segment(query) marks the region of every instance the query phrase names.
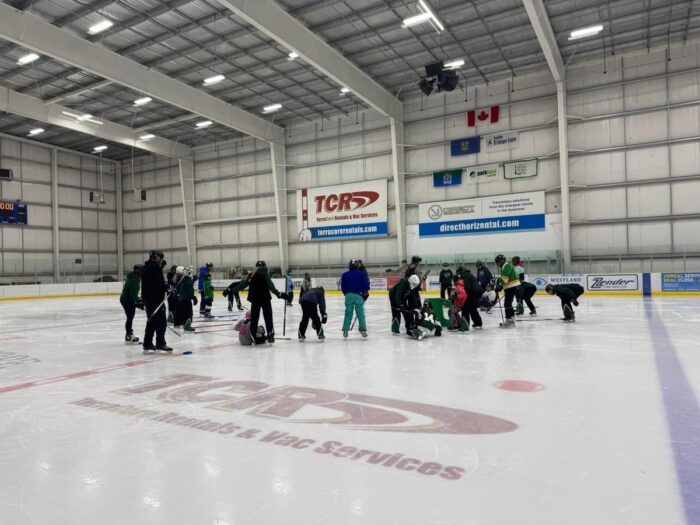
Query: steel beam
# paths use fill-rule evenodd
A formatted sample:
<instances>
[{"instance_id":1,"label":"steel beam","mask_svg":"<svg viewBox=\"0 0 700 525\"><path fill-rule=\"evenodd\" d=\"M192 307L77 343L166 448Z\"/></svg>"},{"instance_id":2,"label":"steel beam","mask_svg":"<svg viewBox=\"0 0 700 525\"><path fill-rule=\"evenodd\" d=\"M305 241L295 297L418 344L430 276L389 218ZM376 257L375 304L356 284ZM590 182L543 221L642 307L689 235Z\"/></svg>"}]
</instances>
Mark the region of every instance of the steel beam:
<instances>
[{"instance_id":1,"label":"steel beam","mask_svg":"<svg viewBox=\"0 0 700 525\"><path fill-rule=\"evenodd\" d=\"M266 141L282 141L284 137L283 128L204 92L156 71L147 68L132 60L57 27L34 16L0 3L0 37L44 55L125 86L225 126Z\"/></svg>"},{"instance_id":2,"label":"steel beam","mask_svg":"<svg viewBox=\"0 0 700 525\"><path fill-rule=\"evenodd\" d=\"M359 98L383 115L389 117L402 116L403 108L402 102L375 81L338 51L328 44L273 0L219 0L220 3L247 22L289 50L297 53L301 59L310 64L337 83L339 88L346 87Z\"/></svg>"},{"instance_id":3,"label":"steel beam","mask_svg":"<svg viewBox=\"0 0 700 525\"><path fill-rule=\"evenodd\" d=\"M391 167L392 171L394 194L395 208L395 218L397 241L397 261L400 265L401 260L406 259L405 214L405 173L404 134L404 124L402 118L390 118L392 153L392 162Z\"/></svg>"},{"instance_id":4,"label":"steel beam","mask_svg":"<svg viewBox=\"0 0 700 525\"><path fill-rule=\"evenodd\" d=\"M194 161L189 157L188 159L178 159L179 174L183 209L185 232L188 260L190 266L196 266L197 262L196 246L195 207L194 201L195 197L194 184Z\"/></svg>"},{"instance_id":5,"label":"steel beam","mask_svg":"<svg viewBox=\"0 0 700 525\"><path fill-rule=\"evenodd\" d=\"M270 148L272 172L275 198L275 206L279 248L280 252L280 266L283 274L286 274L288 267L288 252L287 197L286 190L287 186L286 169L286 152L284 144L270 142Z\"/></svg>"},{"instance_id":6,"label":"steel beam","mask_svg":"<svg viewBox=\"0 0 700 525\"><path fill-rule=\"evenodd\" d=\"M546 10L543 4L542 0L523 0L523 3L540 45L551 72L554 77L555 82L562 82L565 78L565 66L558 48L556 37L553 32Z\"/></svg>"},{"instance_id":7,"label":"steel beam","mask_svg":"<svg viewBox=\"0 0 700 525\"><path fill-rule=\"evenodd\" d=\"M61 127L153 153L169 157L189 157L191 153L191 147L165 139L156 137L147 141L138 140L140 133L126 126L99 119L102 125L98 125L85 121L80 121L63 113L80 114L74 109L55 104L46 104L37 98L0 87L0 110L45 123Z\"/></svg>"}]
</instances>

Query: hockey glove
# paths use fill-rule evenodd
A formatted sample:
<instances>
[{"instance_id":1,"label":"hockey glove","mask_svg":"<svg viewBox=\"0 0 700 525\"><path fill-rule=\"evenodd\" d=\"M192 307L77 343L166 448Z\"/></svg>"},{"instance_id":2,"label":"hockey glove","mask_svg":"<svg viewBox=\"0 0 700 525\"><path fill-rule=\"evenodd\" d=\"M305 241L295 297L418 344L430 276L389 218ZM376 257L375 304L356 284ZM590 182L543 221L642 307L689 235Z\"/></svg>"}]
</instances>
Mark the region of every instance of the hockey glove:
<instances>
[{"instance_id":1,"label":"hockey glove","mask_svg":"<svg viewBox=\"0 0 700 525\"><path fill-rule=\"evenodd\" d=\"M323 314L321 320L322 324L326 324L327 322L327 314Z\"/></svg>"},{"instance_id":2,"label":"hockey glove","mask_svg":"<svg viewBox=\"0 0 700 525\"><path fill-rule=\"evenodd\" d=\"M192 299L193 305L197 306L196 305L198 304L198 300L196 296L193 296Z\"/></svg>"},{"instance_id":3,"label":"hockey glove","mask_svg":"<svg viewBox=\"0 0 700 525\"><path fill-rule=\"evenodd\" d=\"M142 300L140 298L136 300L135 307L141 310L144 310L144 304Z\"/></svg>"},{"instance_id":4,"label":"hockey glove","mask_svg":"<svg viewBox=\"0 0 700 525\"><path fill-rule=\"evenodd\" d=\"M499 284L499 285L496 286L495 289L496 292L500 292L503 291L503 286Z\"/></svg>"},{"instance_id":5,"label":"hockey glove","mask_svg":"<svg viewBox=\"0 0 700 525\"><path fill-rule=\"evenodd\" d=\"M229 289L228 288L224 290L222 294L224 297L228 297L229 293Z\"/></svg>"},{"instance_id":6,"label":"hockey glove","mask_svg":"<svg viewBox=\"0 0 700 525\"><path fill-rule=\"evenodd\" d=\"M575 306L579 306L579 304L577 300L574 300L572 301Z\"/></svg>"}]
</instances>

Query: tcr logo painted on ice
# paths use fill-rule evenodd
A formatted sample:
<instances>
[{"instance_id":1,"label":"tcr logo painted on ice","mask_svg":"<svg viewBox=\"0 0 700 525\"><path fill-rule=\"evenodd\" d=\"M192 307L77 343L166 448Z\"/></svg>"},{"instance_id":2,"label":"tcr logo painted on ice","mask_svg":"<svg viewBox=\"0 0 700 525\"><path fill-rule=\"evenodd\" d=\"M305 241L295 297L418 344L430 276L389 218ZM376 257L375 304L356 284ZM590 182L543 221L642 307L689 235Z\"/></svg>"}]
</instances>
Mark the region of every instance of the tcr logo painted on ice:
<instances>
[{"instance_id":1,"label":"tcr logo painted on ice","mask_svg":"<svg viewBox=\"0 0 700 525\"><path fill-rule=\"evenodd\" d=\"M286 386L272 387L266 383L256 381L230 380L187 374L176 374L163 377L157 381L116 391L119 395L131 395L156 393L159 400L169 403L181 404L202 403L206 408L228 412L242 412L250 416L286 421L291 423L328 424L357 430L441 434L494 434L514 431L518 427L515 423L489 415L435 405L373 396L298 386Z\"/></svg>"},{"instance_id":2,"label":"tcr logo painted on ice","mask_svg":"<svg viewBox=\"0 0 700 525\"><path fill-rule=\"evenodd\" d=\"M379 193L372 191L357 191L355 192L346 192L338 194L323 195L319 195L314 198L316 205L316 213L321 213L324 211L330 213L337 211L350 211L360 209L368 206L375 202L379 199Z\"/></svg>"}]
</instances>

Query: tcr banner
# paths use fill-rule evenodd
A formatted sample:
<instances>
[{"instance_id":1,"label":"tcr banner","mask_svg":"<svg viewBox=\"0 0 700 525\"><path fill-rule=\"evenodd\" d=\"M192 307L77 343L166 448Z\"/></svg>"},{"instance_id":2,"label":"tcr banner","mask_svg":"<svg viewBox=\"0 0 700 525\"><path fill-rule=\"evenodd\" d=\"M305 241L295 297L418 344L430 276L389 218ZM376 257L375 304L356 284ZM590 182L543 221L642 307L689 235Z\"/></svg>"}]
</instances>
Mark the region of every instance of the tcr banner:
<instances>
[{"instance_id":1,"label":"tcr banner","mask_svg":"<svg viewBox=\"0 0 700 525\"><path fill-rule=\"evenodd\" d=\"M419 237L457 235L488 234L540 230L545 230L545 203L544 192L531 192L478 198L426 203L419 205Z\"/></svg>"},{"instance_id":2,"label":"tcr banner","mask_svg":"<svg viewBox=\"0 0 700 525\"><path fill-rule=\"evenodd\" d=\"M334 240L361 237L384 236L388 234L387 204L387 179L382 179L348 184L301 189L297 191L297 205L298 239L304 242L322 240Z\"/></svg>"}]
</instances>

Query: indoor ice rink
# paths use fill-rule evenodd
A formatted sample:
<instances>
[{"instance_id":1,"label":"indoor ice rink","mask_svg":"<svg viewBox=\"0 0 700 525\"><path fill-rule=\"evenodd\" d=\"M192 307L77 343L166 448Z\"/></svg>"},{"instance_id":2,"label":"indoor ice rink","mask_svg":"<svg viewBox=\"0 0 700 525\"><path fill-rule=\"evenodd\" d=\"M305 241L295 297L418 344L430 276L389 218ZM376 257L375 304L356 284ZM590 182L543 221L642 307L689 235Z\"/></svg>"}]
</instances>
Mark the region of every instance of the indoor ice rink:
<instances>
[{"instance_id":1,"label":"indoor ice rink","mask_svg":"<svg viewBox=\"0 0 700 525\"><path fill-rule=\"evenodd\" d=\"M279 524L544 525L700 525L700 8L690 0L2 0L0 9L0 525L275 525Z\"/></svg>"}]
</instances>

